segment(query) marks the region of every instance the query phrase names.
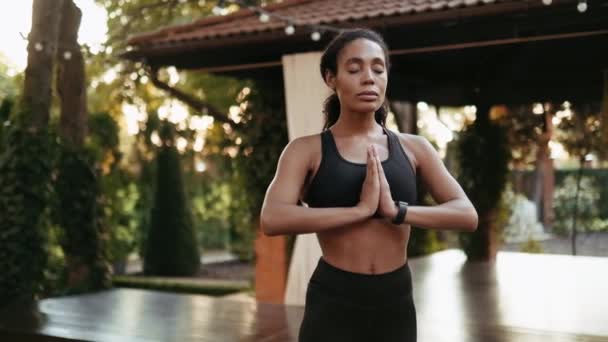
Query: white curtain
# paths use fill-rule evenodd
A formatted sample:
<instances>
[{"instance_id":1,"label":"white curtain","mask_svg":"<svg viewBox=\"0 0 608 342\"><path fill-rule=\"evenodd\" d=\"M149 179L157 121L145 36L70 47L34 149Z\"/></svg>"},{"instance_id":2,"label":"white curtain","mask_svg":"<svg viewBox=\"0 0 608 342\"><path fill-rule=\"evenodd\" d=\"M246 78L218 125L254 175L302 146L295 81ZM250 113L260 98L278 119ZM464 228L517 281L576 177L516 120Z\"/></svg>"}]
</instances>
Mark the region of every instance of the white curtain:
<instances>
[{"instance_id":1,"label":"white curtain","mask_svg":"<svg viewBox=\"0 0 608 342\"><path fill-rule=\"evenodd\" d=\"M321 52L307 53L284 55L282 59L286 102L287 121L290 140L306 135L317 134L321 132L323 124L322 106L325 99L331 92L322 80L319 70ZM314 233L298 235L295 242L287 279L285 299L285 304L298 305L304 305L307 285L311 275L321 255L320 247L316 235Z\"/></svg>"}]
</instances>

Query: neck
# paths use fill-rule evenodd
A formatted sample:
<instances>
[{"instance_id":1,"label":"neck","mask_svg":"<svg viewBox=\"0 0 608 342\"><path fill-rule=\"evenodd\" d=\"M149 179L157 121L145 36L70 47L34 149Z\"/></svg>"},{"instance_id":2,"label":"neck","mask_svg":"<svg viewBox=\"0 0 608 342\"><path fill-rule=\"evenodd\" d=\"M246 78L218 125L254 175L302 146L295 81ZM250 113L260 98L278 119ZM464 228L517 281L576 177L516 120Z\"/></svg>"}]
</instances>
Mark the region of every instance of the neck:
<instances>
[{"instance_id":1,"label":"neck","mask_svg":"<svg viewBox=\"0 0 608 342\"><path fill-rule=\"evenodd\" d=\"M356 113L342 110L338 119L332 127L332 131L350 135L370 135L377 134L381 129L380 125L375 120L375 112L367 113Z\"/></svg>"}]
</instances>

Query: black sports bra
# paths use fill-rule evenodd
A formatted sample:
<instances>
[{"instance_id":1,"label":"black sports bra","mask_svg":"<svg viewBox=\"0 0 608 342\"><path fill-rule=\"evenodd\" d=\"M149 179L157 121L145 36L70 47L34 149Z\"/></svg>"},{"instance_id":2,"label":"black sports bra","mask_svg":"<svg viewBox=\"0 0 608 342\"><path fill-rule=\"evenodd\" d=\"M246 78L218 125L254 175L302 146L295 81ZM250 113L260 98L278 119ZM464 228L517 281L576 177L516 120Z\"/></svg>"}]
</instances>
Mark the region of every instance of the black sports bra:
<instances>
[{"instance_id":1,"label":"black sports bra","mask_svg":"<svg viewBox=\"0 0 608 342\"><path fill-rule=\"evenodd\" d=\"M329 128L321 133L322 155L320 165L316 174L310 184L303 200L310 207L353 207L359 202L361 189L366 173L366 164L347 161L340 155L331 132ZM383 169L391 190L393 200L404 201L411 205L416 203L417 193L415 172L395 133L383 127L384 131L388 136L388 145L389 155L387 159L382 162Z\"/></svg>"}]
</instances>

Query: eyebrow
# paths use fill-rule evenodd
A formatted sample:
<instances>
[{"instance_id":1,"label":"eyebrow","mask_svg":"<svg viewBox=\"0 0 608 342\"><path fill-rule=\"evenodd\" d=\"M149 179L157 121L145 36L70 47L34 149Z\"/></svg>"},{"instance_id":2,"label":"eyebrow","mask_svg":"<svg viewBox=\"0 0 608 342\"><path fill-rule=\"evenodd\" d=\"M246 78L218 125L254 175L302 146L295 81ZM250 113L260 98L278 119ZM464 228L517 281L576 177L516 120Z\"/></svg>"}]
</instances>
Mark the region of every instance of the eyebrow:
<instances>
[{"instance_id":1,"label":"eyebrow","mask_svg":"<svg viewBox=\"0 0 608 342\"><path fill-rule=\"evenodd\" d=\"M345 64L358 63L360 64L363 63L363 59L359 57L351 57L353 58L349 58L345 63ZM383 59L378 57L376 57L372 59L372 64L375 64L380 63L383 65L385 65L385 63Z\"/></svg>"}]
</instances>

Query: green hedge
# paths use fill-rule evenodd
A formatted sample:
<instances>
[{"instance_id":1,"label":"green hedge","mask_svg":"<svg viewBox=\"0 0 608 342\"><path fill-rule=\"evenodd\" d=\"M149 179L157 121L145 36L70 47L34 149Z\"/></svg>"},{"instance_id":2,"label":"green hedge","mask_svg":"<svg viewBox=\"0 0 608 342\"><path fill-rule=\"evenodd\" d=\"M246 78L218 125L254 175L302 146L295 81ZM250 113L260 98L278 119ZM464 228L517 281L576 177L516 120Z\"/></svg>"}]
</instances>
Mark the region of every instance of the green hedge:
<instances>
[{"instance_id":1,"label":"green hedge","mask_svg":"<svg viewBox=\"0 0 608 342\"><path fill-rule=\"evenodd\" d=\"M475 122L467 127L460 134L457 141L457 180L477 210L479 221L477 230L472 233L463 233L459 235L461 244L469 260L487 260L493 257L489 247L493 234L501 235L501 227L504 214L502 196L508 180L509 169L508 164L511 158L511 153L508 142L506 129L502 126L490 121L488 115L489 107L483 106L479 107L478 116Z\"/></svg>"},{"instance_id":2,"label":"green hedge","mask_svg":"<svg viewBox=\"0 0 608 342\"><path fill-rule=\"evenodd\" d=\"M115 287L124 287L131 288L150 289L162 291L182 293L200 294L212 296L221 296L246 291L252 291L252 287L238 282L220 282L198 281L161 278L157 277L129 276L113 276L113 283Z\"/></svg>"},{"instance_id":3,"label":"green hedge","mask_svg":"<svg viewBox=\"0 0 608 342\"><path fill-rule=\"evenodd\" d=\"M47 262L47 245L50 222L47 203L50 196L50 181L52 158L52 138L48 131L38 131L22 129L19 126L12 127L7 136L7 147L0 156L0 307L15 301L31 302L40 294Z\"/></svg>"},{"instance_id":4,"label":"green hedge","mask_svg":"<svg viewBox=\"0 0 608 342\"><path fill-rule=\"evenodd\" d=\"M582 176L592 178L598 186L600 197L597 203L600 218L604 219L608 219L608 169L584 169ZM555 188L562 186L564 179L568 176L576 177L577 169L564 169L555 171Z\"/></svg>"},{"instance_id":5,"label":"green hedge","mask_svg":"<svg viewBox=\"0 0 608 342\"><path fill-rule=\"evenodd\" d=\"M597 185L600 193L600 197L597 203L600 218L604 219L608 219L608 169L584 169L582 176L592 178ZM562 187L564 180L567 176L571 176L575 178L578 171L578 169L561 169L555 170L555 189ZM523 174L524 184L532 184L535 170L526 170L524 171L516 170L512 172L512 180L519 174Z\"/></svg>"},{"instance_id":6,"label":"green hedge","mask_svg":"<svg viewBox=\"0 0 608 342\"><path fill-rule=\"evenodd\" d=\"M148 275L179 276L196 274L200 267L200 258L196 236L193 227L190 206L185 194L179 153L172 143L171 132L172 128L169 123L165 123L163 134L164 145L159 149L157 157L157 179L155 192L154 205L152 209L144 261L144 273Z\"/></svg>"},{"instance_id":7,"label":"green hedge","mask_svg":"<svg viewBox=\"0 0 608 342\"><path fill-rule=\"evenodd\" d=\"M68 267L67 272L74 273L67 277L74 277L80 280L68 282L68 293L80 293L107 288L110 284L110 269L105 245L104 233L100 224L100 217L97 200L99 193L99 186L97 177L92 166L91 151L86 148L75 147L63 142L60 146L59 157L57 163L55 187L57 196L56 211L57 222L64 231L63 238L61 244L68 261Z\"/></svg>"}]
</instances>

